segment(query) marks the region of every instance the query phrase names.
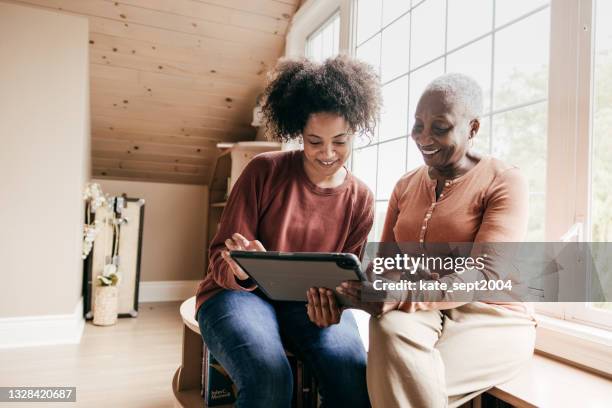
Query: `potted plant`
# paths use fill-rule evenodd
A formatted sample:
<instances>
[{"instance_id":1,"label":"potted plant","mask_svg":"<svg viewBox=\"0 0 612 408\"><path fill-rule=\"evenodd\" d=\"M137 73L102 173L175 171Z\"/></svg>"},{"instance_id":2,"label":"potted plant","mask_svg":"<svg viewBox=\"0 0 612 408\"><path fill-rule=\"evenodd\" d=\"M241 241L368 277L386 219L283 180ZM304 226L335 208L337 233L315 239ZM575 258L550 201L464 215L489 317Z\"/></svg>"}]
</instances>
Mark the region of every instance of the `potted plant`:
<instances>
[{"instance_id":1,"label":"potted plant","mask_svg":"<svg viewBox=\"0 0 612 408\"><path fill-rule=\"evenodd\" d=\"M93 323L96 325L105 326L116 324L118 312L118 285L120 278L116 264L106 264L102 275L97 276L97 287L95 293L95 299Z\"/></svg>"}]
</instances>

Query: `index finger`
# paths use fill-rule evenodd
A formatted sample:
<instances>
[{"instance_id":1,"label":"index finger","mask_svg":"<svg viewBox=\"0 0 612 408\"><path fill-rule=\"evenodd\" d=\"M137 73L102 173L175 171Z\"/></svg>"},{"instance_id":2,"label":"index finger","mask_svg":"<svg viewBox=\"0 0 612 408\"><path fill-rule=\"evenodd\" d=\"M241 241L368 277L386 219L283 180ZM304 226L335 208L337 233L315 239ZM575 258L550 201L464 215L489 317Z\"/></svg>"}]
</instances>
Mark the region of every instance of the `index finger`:
<instances>
[{"instance_id":1,"label":"index finger","mask_svg":"<svg viewBox=\"0 0 612 408\"><path fill-rule=\"evenodd\" d=\"M236 232L231 236L236 240L238 240L242 242L242 243L245 247L249 245L249 240L241 234Z\"/></svg>"}]
</instances>

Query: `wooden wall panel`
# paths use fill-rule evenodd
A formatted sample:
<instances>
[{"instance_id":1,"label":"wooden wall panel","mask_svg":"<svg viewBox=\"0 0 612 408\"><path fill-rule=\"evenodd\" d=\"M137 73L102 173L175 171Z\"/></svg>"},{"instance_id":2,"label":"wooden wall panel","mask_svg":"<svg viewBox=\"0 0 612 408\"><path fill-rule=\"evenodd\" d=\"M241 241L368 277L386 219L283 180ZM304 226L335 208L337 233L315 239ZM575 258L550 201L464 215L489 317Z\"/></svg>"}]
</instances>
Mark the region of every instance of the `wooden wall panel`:
<instances>
[{"instance_id":1,"label":"wooden wall panel","mask_svg":"<svg viewBox=\"0 0 612 408\"><path fill-rule=\"evenodd\" d=\"M200 166L205 167L209 166L210 162L210 158L200 158L182 157L178 158L175 156L168 155L133 153L129 154L115 151L95 150L91 152L94 159L110 159L133 160L146 162L165 163L175 163Z\"/></svg>"},{"instance_id":2,"label":"wooden wall panel","mask_svg":"<svg viewBox=\"0 0 612 408\"><path fill-rule=\"evenodd\" d=\"M207 180L203 180L203 177L198 175L168 173L150 170L145 171L131 170L113 168L97 167L94 165L92 172L92 176L95 178L139 181L160 182L188 184L195 184L202 185L207 183Z\"/></svg>"},{"instance_id":3,"label":"wooden wall panel","mask_svg":"<svg viewBox=\"0 0 612 408\"><path fill-rule=\"evenodd\" d=\"M164 155L176 157L176 159L185 158L201 159L208 160L214 158L214 150L195 146L187 146L173 145L141 141L136 143L131 140L119 140L101 139L94 136L92 139L92 151L100 150L107 151L114 151L118 153L133 154Z\"/></svg>"},{"instance_id":4,"label":"wooden wall panel","mask_svg":"<svg viewBox=\"0 0 612 408\"><path fill-rule=\"evenodd\" d=\"M284 50L284 38L300 0L2 0L87 16L89 28L92 160L95 177L197 184L206 184L208 173L217 153L216 143L252 140L256 130L250 126L255 99L265 86L266 76Z\"/></svg>"},{"instance_id":5,"label":"wooden wall panel","mask_svg":"<svg viewBox=\"0 0 612 408\"><path fill-rule=\"evenodd\" d=\"M251 134L251 129L240 132L212 128L183 126L169 121L154 122L130 118L120 118L92 114L92 127L94 130L98 128L106 128L110 130L120 130L132 132L161 133L204 139L216 142L223 141L236 141L247 140Z\"/></svg>"},{"instance_id":6,"label":"wooden wall panel","mask_svg":"<svg viewBox=\"0 0 612 408\"><path fill-rule=\"evenodd\" d=\"M133 6L116 1L98 0L21 0L22 2L93 17L100 17L125 23L156 27L171 31L179 32L217 40L237 42L259 48L264 48L276 50L282 47L284 43L284 32L279 28L273 33L210 21L210 17L206 20L197 17L206 17L206 15L189 17Z\"/></svg>"}]
</instances>

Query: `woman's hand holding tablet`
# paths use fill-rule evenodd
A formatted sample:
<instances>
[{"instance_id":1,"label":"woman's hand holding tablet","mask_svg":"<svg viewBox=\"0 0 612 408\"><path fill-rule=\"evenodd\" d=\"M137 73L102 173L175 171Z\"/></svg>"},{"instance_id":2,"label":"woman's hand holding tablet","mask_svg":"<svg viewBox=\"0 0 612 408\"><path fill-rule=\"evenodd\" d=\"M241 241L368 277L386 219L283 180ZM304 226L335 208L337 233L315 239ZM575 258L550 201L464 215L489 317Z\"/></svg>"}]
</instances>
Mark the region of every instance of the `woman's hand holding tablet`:
<instances>
[{"instance_id":1,"label":"woman's hand holding tablet","mask_svg":"<svg viewBox=\"0 0 612 408\"><path fill-rule=\"evenodd\" d=\"M335 295L332 290L324 288L318 288L312 287L307 292L307 297L308 301L307 306L307 313L311 321L316 325L321 328L327 327L331 325L339 323L342 311L342 309L338 306Z\"/></svg>"},{"instance_id":2,"label":"woman's hand holding tablet","mask_svg":"<svg viewBox=\"0 0 612 408\"><path fill-rule=\"evenodd\" d=\"M368 301L370 302L363 301L362 291L372 285L368 282L364 282L355 280L350 281L346 281L337 287L336 286L336 291L347 298L351 303L351 307L363 310L374 317L378 318L388 311L397 309L399 306L399 301Z\"/></svg>"}]
</instances>

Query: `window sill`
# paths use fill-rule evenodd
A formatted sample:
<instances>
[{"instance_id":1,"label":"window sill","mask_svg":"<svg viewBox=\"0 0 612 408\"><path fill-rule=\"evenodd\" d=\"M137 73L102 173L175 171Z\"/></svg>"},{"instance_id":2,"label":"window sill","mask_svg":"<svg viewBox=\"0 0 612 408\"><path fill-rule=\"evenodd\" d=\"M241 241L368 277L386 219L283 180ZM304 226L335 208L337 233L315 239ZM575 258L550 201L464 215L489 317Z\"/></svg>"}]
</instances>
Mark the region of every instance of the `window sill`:
<instances>
[{"instance_id":1,"label":"window sill","mask_svg":"<svg viewBox=\"0 0 612 408\"><path fill-rule=\"evenodd\" d=\"M536 314L536 318L538 322L536 340L536 350L553 358L561 359L579 366L587 370L601 374L612 379L612 332L610 331L564 320Z\"/></svg>"}]
</instances>

